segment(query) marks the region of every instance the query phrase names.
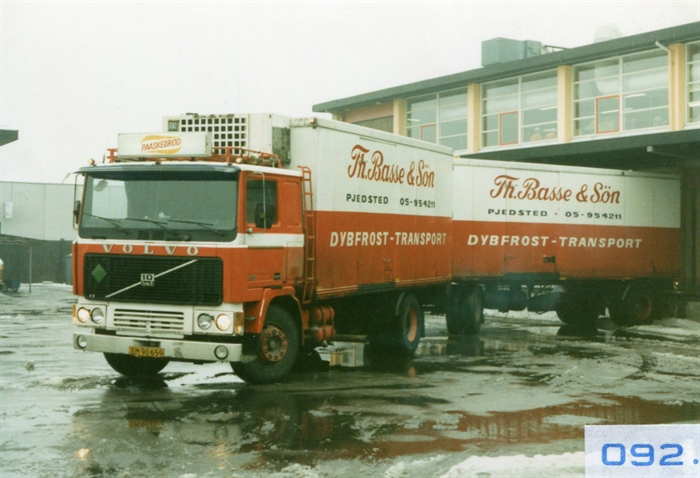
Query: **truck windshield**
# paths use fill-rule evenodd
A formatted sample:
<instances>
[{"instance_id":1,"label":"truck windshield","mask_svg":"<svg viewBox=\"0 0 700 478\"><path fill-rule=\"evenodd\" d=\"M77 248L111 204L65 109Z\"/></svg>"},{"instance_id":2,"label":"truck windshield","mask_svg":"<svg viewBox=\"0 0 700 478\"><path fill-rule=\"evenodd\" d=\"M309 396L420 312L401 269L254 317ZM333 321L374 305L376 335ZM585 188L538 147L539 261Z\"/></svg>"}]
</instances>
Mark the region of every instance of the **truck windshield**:
<instances>
[{"instance_id":1,"label":"truck windshield","mask_svg":"<svg viewBox=\"0 0 700 478\"><path fill-rule=\"evenodd\" d=\"M238 174L228 174L213 172L188 173L169 171L136 172L132 171L102 171L86 175L84 201L79 232L81 237L99 239L163 240L182 241L208 241L213 242L232 241L236 236Z\"/></svg>"}]
</instances>

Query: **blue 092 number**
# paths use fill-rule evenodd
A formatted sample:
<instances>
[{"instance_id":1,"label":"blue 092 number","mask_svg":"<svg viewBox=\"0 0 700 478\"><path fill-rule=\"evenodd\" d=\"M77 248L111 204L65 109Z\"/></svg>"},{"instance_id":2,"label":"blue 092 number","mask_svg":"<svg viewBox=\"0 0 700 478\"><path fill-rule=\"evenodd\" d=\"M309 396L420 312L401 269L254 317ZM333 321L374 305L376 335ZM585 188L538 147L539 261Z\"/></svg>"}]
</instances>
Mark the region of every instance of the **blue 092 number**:
<instances>
[{"instance_id":1,"label":"blue 092 number","mask_svg":"<svg viewBox=\"0 0 700 478\"><path fill-rule=\"evenodd\" d=\"M602 461L604 465L611 466L621 466L625 464L626 460L626 449L624 445L619 443L613 443L609 444L605 444L602 449ZM654 462L654 446L647 444L634 444L630 449L630 455L635 458L641 458L645 460L631 460L630 463L634 466L651 466ZM659 466L682 466L684 462L670 460L682 456L683 448L680 444L664 444L660 446L660 450L675 449L676 453L670 453L663 456L659 462ZM617 453L611 451L616 449Z\"/></svg>"}]
</instances>

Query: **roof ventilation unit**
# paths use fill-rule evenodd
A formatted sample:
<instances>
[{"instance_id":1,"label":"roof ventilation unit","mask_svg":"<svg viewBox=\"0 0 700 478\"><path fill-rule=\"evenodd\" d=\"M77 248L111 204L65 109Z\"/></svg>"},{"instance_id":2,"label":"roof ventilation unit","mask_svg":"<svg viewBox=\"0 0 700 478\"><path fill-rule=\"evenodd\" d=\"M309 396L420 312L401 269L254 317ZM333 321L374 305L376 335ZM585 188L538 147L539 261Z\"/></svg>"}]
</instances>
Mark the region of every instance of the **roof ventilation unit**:
<instances>
[{"instance_id":1,"label":"roof ventilation unit","mask_svg":"<svg viewBox=\"0 0 700 478\"><path fill-rule=\"evenodd\" d=\"M541 42L528 40L526 41L515 40L504 38L495 38L482 42L482 66L486 66L518 60L535 56L539 56L542 52L542 46Z\"/></svg>"}]
</instances>

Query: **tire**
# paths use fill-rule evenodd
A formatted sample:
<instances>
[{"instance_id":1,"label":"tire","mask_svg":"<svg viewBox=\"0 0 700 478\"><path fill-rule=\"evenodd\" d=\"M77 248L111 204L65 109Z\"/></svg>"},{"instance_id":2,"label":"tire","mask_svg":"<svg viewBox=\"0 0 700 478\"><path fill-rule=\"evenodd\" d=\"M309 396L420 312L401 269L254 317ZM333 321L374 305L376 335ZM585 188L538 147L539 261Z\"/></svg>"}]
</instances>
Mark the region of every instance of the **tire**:
<instances>
[{"instance_id":1,"label":"tire","mask_svg":"<svg viewBox=\"0 0 700 478\"><path fill-rule=\"evenodd\" d=\"M460 320L462 307L462 301L461 294L458 293L450 299L450 305L446 312L446 323L449 336L456 336L463 335L462 327L460 325L462 321Z\"/></svg>"},{"instance_id":2,"label":"tire","mask_svg":"<svg viewBox=\"0 0 700 478\"><path fill-rule=\"evenodd\" d=\"M104 356L109 365L117 372L127 377L144 378L155 376L166 367L169 362L169 359L135 357L130 355L109 353L104 353Z\"/></svg>"},{"instance_id":3,"label":"tire","mask_svg":"<svg viewBox=\"0 0 700 478\"><path fill-rule=\"evenodd\" d=\"M660 317L660 305L658 296L653 292L649 286L637 285L633 285L627 292L624 299L615 300L609 309L610 313L611 319L616 325L623 326L646 325L653 323L656 319Z\"/></svg>"},{"instance_id":4,"label":"tire","mask_svg":"<svg viewBox=\"0 0 700 478\"><path fill-rule=\"evenodd\" d=\"M397 331L396 350L403 355L413 355L417 349L421 338L424 333L424 312L417 298L412 294L408 294L402 302L401 308L397 317L396 327Z\"/></svg>"},{"instance_id":5,"label":"tire","mask_svg":"<svg viewBox=\"0 0 700 478\"><path fill-rule=\"evenodd\" d=\"M628 319L628 323L632 325L650 325L657 317L657 309L658 301L654 294L646 288L632 288L623 302L624 309Z\"/></svg>"},{"instance_id":6,"label":"tire","mask_svg":"<svg viewBox=\"0 0 700 478\"><path fill-rule=\"evenodd\" d=\"M616 303L611 304L608 308L609 315L611 320L616 326L621 327L631 325L628 321L628 317L624 312L621 299L614 302Z\"/></svg>"},{"instance_id":7,"label":"tire","mask_svg":"<svg viewBox=\"0 0 700 478\"><path fill-rule=\"evenodd\" d=\"M295 364L300 350L300 332L291 315L284 309L278 306L272 305L268 309L262 333L255 338L255 347L257 358L249 362L231 362L234 373L246 382L256 384L264 384L278 382L291 371Z\"/></svg>"},{"instance_id":8,"label":"tire","mask_svg":"<svg viewBox=\"0 0 700 478\"><path fill-rule=\"evenodd\" d=\"M399 355L410 356L416 352L421 338L424 334L424 312L416 296L410 293L405 295L399 304L399 310L397 315L387 309L384 315L384 319L369 336L371 349L375 355Z\"/></svg>"},{"instance_id":9,"label":"tire","mask_svg":"<svg viewBox=\"0 0 700 478\"><path fill-rule=\"evenodd\" d=\"M483 293L480 287L473 287L471 288L458 288L452 304L451 310L448 311L446 315L447 328L450 335L458 336L463 335L475 335L479 333L481 325L484 321L483 308Z\"/></svg>"},{"instance_id":10,"label":"tire","mask_svg":"<svg viewBox=\"0 0 700 478\"><path fill-rule=\"evenodd\" d=\"M573 289L565 293L561 298L555 309L558 317L562 322L568 325L583 327L594 326L599 315L599 305L594 294L585 290Z\"/></svg>"}]
</instances>

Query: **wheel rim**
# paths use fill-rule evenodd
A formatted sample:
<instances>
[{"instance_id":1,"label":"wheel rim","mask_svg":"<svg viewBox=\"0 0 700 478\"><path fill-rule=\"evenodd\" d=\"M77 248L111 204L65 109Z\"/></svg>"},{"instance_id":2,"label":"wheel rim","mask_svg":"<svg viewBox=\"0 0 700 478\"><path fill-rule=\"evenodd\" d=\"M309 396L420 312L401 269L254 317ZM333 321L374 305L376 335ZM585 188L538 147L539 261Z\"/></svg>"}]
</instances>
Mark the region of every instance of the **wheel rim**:
<instances>
[{"instance_id":1,"label":"wheel rim","mask_svg":"<svg viewBox=\"0 0 700 478\"><path fill-rule=\"evenodd\" d=\"M415 308L411 307L407 315L406 320L406 337L409 342L412 342L416 339L418 331L418 319L417 314Z\"/></svg>"},{"instance_id":2,"label":"wheel rim","mask_svg":"<svg viewBox=\"0 0 700 478\"><path fill-rule=\"evenodd\" d=\"M288 349L288 339L284 331L276 326L271 324L265 327L261 336L261 355L264 360L269 363L276 363L282 360L286 354Z\"/></svg>"},{"instance_id":3,"label":"wheel rim","mask_svg":"<svg viewBox=\"0 0 700 478\"><path fill-rule=\"evenodd\" d=\"M650 317L652 310L652 300L648 295L644 294L639 294L638 296L634 297L632 302L630 305L630 309L633 315L634 319L639 321L648 319Z\"/></svg>"}]
</instances>

